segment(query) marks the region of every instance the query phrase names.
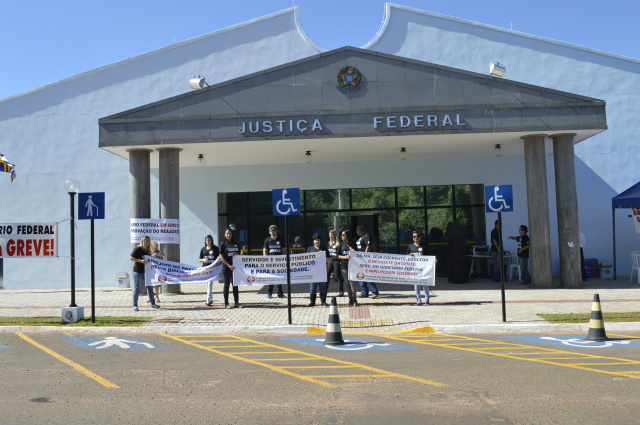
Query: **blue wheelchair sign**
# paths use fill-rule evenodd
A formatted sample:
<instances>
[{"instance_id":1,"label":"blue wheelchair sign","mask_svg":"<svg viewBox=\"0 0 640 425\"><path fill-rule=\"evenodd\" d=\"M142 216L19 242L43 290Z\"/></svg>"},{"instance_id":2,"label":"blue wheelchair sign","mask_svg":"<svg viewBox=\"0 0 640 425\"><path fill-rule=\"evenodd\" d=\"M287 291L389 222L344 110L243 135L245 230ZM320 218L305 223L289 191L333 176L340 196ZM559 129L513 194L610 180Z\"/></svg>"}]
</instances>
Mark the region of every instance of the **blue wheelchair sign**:
<instances>
[{"instance_id":1,"label":"blue wheelchair sign","mask_svg":"<svg viewBox=\"0 0 640 425\"><path fill-rule=\"evenodd\" d=\"M97 192L95 193L78 193L78 220L97 219L105 219L105 192Z\"/></svg>"},{"instance_id":2,"label":"blue wheelchair sign","mask_svg":"<svg viewBox=\"0 0 640 425\"><path fill-rule=\"evenodd\" d=\"M493 212L513 212L513 196L512 185L498 185L496 186L485 186L485 200L486 212L490 213Z\"/></svg>"},{"instance_id":3,"label":"blue wheelchair sign","mask_svg":"<svg viewBox=\"0 0 640 425\"><path fill-rule=\"evenodd\" d=\"M299 188L286 188L284 189L276 189L272 190L273 210L273 215L276 216L300 215L300 193Z\"/></svg>"}]
</instances>

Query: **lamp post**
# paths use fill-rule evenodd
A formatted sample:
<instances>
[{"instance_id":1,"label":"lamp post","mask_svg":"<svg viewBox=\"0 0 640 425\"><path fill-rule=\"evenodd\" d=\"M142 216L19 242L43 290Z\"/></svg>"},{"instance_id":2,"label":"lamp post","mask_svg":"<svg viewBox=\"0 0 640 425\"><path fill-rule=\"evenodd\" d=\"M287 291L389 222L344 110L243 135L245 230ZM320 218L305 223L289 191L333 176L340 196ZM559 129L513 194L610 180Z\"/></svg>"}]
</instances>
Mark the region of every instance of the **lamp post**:
<instances>
[{"instance_id":1,"label":"lamp post","mask_svg":"<svg viewBox=\"0 0 640 425\"><path fill-rule=\"evenodd\" d=\"M71 245L70 252L71 278L71 302L70 307L77 307L75 300L75 230L74 197L79 192L80 186L79 182L73 178L66 181L64 185L66 191L70 197L70 227L71 231L70 236L70 241Z\"/></svg>"}]
</instances>

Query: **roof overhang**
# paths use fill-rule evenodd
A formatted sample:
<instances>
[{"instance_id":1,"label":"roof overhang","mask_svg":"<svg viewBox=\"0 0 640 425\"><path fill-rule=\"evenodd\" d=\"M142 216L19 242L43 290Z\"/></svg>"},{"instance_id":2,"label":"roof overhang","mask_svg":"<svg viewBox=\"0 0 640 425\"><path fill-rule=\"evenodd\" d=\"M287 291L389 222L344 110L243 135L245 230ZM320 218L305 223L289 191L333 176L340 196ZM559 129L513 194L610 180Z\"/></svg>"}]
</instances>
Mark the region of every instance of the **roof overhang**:
<instances>
[{"instance_id":1,"label":"roof overhang","mask_svg":"<svg viewBox=\"0 0 640 425\"><path fill-rule=\"evenodd\" d=\"M573 132L577 143L606 129L605 101L369 51L346 47L120 113L99 120L101 148L128 159L130 149L155 149L172 147L182 149L181 166L197 166L197 154L204 154L208 165L278 164L302 162L305 151L312 151L315 162L396 159L401 147L406 147L411 158L492 156L494 144L501 144L505 155L523 155L522 137L534 134L552 135ZM359 85L348 85L347 72Z\"/></svg>"}]
</instances>

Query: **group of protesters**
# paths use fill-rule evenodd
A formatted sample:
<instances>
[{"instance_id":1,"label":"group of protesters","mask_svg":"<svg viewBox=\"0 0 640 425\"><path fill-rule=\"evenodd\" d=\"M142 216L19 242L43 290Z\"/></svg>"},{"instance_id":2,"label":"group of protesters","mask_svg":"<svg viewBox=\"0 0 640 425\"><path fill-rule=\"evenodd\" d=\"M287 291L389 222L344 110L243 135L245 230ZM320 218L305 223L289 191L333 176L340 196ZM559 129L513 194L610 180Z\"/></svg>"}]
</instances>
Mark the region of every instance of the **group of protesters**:
<instances>
[{"instance_id":1,"label":"group of protesters","mask_svg":"<svg viewBox=\"0 0 640 425\"><path fill-rule=\"evenodd\" d=\"M312 236L313 245L307 249L308 253L325 252L327 271L326 280L310 284L309 307L315 306L319 296L321 306L328 306L327 299L328 287L332 274L336 276L338 283L338 297L345 297L345 287L349 299L348 306L358 306L358 298L368 298L370 289L372 300L380 296L375 282L359 281L350 281L348 273L350 254L355 251L368 252L373 251L373 241L369 234L365 225L358 225L356 229L356 235L352 238L351 231L346 229L341 232L341 238L339 242L336 230L330 230L328 245L323 245L321 236L317 233ZM205 239L205 244L200 253L200 261L206 265L210 264L218 258L223 261L224 286L223 295L226 308L233 308L228 303L229 284L232 284L233 256L239 253L238 245L233 238L233 233L228 228L225 232L225 238L219 248L214 245L212 237L208 235ZM287 246L286 242L280 237L278 226L274 224L269 227L269 237L265 239L263 246L263 255L285 255ZM418 256L426 254L426 247L422 244L420 232L414 231L413 236L413 243L407 248L407 255ZM423 305L421 301L421 289L425 294L425 305L429 305L429 287L425 285L415 285L416 296L418 305ZM282 285L267 285L267 298L272 298L275 288L279 298L285 298ZM211 284L208 284L206 306L212 306L212 295ZM237 286L233 286L235 307L239 307Z\"/></svg>"},{"instance_id":2,"label":"group of protesters","mask_svg":"<svg viewBox=\"0 0 640 425\"><path fill-rule=\"evenodd\" d=\"M328 306L327 299L328 287L332 274L336 276L338 283L339 298L345 295L345 285L349 301L348 306L358 306L358 298L368 298L370 289L372 300L380 296L375 282L359 281L351 281L348 274L350 254L355 251L368 252L373 251L373 241L364 225L357 225L355 238L351 236L351 231L346 229L341 232L339 242L336 230L330 230L328 246L323 246L321 236L316 233L312 236L313 244L306 252L325 252L327 271L327 277L325 281L311 283L308 307L315 306L319 292L321 306ZM241 252L239 246L234 239L232 229L227 229L219 246L215 246L212 235L205 236L205 246L200 250L199 261L204 266L212 265L218 258L222 264L222 273L224 281L223 292L225 308L240 308L238 287L233 284L233 257ZM163 253L159 251L157 242L151 242L149 236L143 236L139 244L130 255L130 260L134 262L133 269L133 311L139 311L138 302L140 292L145 283L145 255L164 259ZM269 236L264 242L262 255L285 255L286 243L279 235L278 226L272 224L269 228ZM421 242L421 233L416 231L413 234L413 243L408 246L407 255L416 256L425 255L427 249ZM159 286L151 286L147 286L148 301L152 308L159 308ZM429 306L429 287L425 285L415 285L417 304L421 305L421 287L425 294L425 304ZM267 298L271 298L276 286L278 298L285 298L281 285L267 285ZM206 305L213 306L212 282L208 282ZM234 304L229 304L229 293L231 287Z\"/></svg>"},{"instance_id":3,"label":"group of protesters","mask_svg":"<svg viewBox=\"0 0 640 425\"><path fill-rule=\"evenodd\" d=\"M346 229L341 232L339 241L336 230L330 230L328 245L323 245L321 236L317 233L312 236L313 245L307 249L307 253L324 252L326 260L326 280L310 284L309 307L315 306L319 295L321 306L328 306L327 297L329 283L332 275L336 277L338 284L338 297L344 297L346 288L349 306L358 306L358 298L368 298L370 290L372 300L380 296L377 285L373 282L349 280L349 263L351 252L370 252L374 250L373 241L365 225L359 224L356 229L356 235L352 236L350 230ZM232 229L227 229L219 246L215 246L212 235L205 236L205 246L200 250L199 261L204 266L210 265L219 259L222 264L224 306L228 308L240 308L238 287L233 284L233 257L241 253L239 246L234 239ZM134 262L133 269L133 311L139 311L138 300L141 289L145 284L145 255L164 260L164 254L159 251L157 242L151 242L149 236L143 236L139 244L130 255L130 260ZM521 225L519 237L508 237L518 242L518 252L524 283L530 283L528 270L529 244L526 226ZM262 255L285 255L286 242L279 236L278 226L274 224L269 227L269 236L264 242ZM406 256L426 256L427 248L422 242L422 234L418 231L412 231L413 242L407 246ZM414 285L417 305L426 305L430 305L429 285ZM159 308L159 286L147 286L148 301L152 308ZM491 247L492 255L498 251L498 222L496 221L491 237ZM272 298L276 286L278 298L285 298L282 285L268 285L267 290L267 298ZM213 306L212 280L207 285L206 306ZM234 304L229 304L229 293L231 287ZM426 302L423 304L421 296L423 290Z\"/></svg>"}]
</instances>

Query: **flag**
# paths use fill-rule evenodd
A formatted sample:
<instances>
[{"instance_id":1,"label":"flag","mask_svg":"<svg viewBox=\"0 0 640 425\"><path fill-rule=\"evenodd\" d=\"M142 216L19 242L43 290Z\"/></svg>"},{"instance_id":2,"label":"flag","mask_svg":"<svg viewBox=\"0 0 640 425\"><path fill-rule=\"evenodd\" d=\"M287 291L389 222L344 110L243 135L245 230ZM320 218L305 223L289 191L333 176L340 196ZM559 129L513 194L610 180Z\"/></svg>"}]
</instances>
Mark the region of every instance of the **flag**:
<instances>
[{"instance_id":1,"label":"flag","mask_svg":"<svg viewBox=\"0 0 640 425\"><path fill-rule=\"evenodd\" d=\"M14 164L8 161L4 155L0 153L0 167L2 167L2 171L10 173L11 177L11 183L15 178L15 168Z\"/></svg>"}]
</instances>

